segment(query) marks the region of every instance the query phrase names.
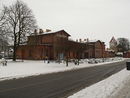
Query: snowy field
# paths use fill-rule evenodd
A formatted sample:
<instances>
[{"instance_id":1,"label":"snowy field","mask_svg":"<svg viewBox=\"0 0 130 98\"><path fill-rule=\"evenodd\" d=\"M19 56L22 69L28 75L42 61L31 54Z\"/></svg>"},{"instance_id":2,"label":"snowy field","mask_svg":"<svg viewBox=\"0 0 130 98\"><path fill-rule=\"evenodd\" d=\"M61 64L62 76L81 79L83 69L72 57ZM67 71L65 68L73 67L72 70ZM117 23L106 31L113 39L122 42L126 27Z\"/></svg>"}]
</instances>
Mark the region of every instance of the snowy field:
<instances>
[{"instance_id":1,"label":"snowy field","mask_svg":"<svg viewBox=\"0 0 130 98\"><path fill-rule=\"evenodd\" d=\"M130 95L129 91L130 89L130 71L128 71L125 69L123 69L123 70L113 75L108 78L97 83L82 90L67 98L130 98L130 96L127 95ZM124 87L125 87L128 86L129 88L128 90L127 88L127 92ZM129 81L129 85L125 85L128 84L127 81L128 83ZM123 90L121 89L124 88ZM124 90L126 91L123 91Z\"/></svg>"},{"instance_id":2,"label":"snowy field","mask_svg":"<svg viewBox=\"0 0 130 98\"><path fill-rule=\"evenodd\" d=\"M69 65L70 66L66 67L65 63L59 63L61 64L53 62L52 62L48 64L46 63L43 62L45 61L34 61L28 60L27 62L27 60L23 62L21 61L14 62L12 61L8 61L8 62L7 66L2 66L2 64L0 64L0 81L8 79L18 78L30 76L35 75L45 74L57 72L65 71L74 69L87 67L94 66L98 66L103 64L106 63L118 62L124 60L123 58L112 58L104 60L107 62L102 62L101 64L102 59L97 59L98 63L99 62L101 63L93 64L88 64L88 60L86 59L81 61L83 62L78 66L79 65L74 65L74 63L69 63ZM93 61L92 59L91 61Z\"/></svg>"}]
</instances>

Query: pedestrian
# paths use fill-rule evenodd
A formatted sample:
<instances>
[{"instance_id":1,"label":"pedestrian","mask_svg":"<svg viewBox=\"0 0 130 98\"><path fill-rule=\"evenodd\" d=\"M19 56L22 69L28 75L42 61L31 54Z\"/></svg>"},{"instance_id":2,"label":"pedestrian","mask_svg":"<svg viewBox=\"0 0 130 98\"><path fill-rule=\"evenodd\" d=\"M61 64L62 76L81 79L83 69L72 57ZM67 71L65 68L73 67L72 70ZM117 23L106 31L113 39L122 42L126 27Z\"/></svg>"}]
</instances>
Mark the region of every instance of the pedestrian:
<instances>
[{"instance_id":1,"label":"pedestrian","mask_svg":"<svg viewBox=\"0 0 130 98\"><path fill-rule=\"evenodd\" d=\"M74 59L74 64L77 65L77 61L75 60Z\"/></svg>"},{"instance_id":2,"label":"pedestrian","mask_svg":"<svg viewBox=\"0 0 130 98\"><path fill-rule=\"evenodd\" d=\"M5 58L5 66L7 66L7 60Z\"/></svg>"}]
</instances>

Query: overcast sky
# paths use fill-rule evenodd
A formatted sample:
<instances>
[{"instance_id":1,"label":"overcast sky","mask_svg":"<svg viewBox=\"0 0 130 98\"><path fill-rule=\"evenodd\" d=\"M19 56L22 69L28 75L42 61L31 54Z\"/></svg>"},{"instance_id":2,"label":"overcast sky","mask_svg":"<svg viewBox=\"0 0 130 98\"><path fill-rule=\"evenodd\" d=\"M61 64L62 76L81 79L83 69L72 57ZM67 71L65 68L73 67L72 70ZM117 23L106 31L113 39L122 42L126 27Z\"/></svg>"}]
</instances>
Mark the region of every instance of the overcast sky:
<instances>
[{"instance_id":1,"label":"overcast sky","mask_svg":"<svg viewBox=\"0 0 130 98\"><path fill-rule=\"evenodd\" d=\"M66 31L71 35L73 39L82 38L82 39L87 38L92 39L90 40L99 39L103 41L108 45L108 43L112 36L115 36L115 38L121 37L125 37L129 39L130 39L130 0L23 0L24 2L28 4L28 5L32 10L37 20L38 25L40 28L47 29L45 28L50 29L53 31L64 29ZM16 0L0 0L0 5L5 4L7 5L13 3L11 2Z\"/></svg>"}]
</instances>

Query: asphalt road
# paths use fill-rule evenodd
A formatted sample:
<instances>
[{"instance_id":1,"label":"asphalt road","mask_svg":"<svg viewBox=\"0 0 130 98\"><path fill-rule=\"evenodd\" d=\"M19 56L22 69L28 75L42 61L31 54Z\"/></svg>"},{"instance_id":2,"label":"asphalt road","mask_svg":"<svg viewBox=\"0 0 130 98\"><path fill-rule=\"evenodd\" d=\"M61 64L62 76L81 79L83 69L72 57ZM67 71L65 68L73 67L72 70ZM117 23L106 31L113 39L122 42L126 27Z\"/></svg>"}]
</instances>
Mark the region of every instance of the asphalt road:
<instances>
[{"instance_id":1,"label":"asphalt road","mask_svg":"<svg viewBox=\"0 0 130 98\"><path fill-rule=\"evenodd\" d=\"M5 81L0 82L0 98L65 98L70 95L83 88L91 85L102 80L119 71L125 68L125 61L122 61L124 62L109 64L107 64L99 66L86 68L75 70L63 72L59 72L59 73L43 75L32 77L17 79Z\"/></svg>"}]
</instances>

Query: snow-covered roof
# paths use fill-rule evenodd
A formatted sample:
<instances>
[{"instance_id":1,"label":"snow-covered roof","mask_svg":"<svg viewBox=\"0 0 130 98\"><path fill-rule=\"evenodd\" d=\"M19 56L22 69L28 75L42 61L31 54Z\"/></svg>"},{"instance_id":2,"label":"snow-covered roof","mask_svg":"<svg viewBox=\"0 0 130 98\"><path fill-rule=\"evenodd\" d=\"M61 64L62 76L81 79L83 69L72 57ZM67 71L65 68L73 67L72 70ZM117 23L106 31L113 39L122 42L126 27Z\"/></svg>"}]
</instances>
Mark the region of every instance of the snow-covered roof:
<instances>
[{"instance_id":1,"label":"snow-covered roof","mask_svg":"<svg viewBox=\"0 0 130 98\"><path fill-rule=\"evenodd\" d=\"M43 35L50 34L54 34L60 32L64 32L69 36L71 35L69 34L64 30L58 30L60 31L55 31L51 32L53 31L47 32L39 33L36 35ZM34 35L34 33L31 34Z\"/></svg>"},{"instance_id":2,"label":"snow-covered roof","mask_svg":"<svg viewBox=\"0 0 130 98\"><path fill-rule=\"evenodd\" d=\"M98 40L94 39L96 40L89 40L88 44L89 43L94 43L98 41L102 42L104 41Z\"/></svg>"},{"instance_id":3,"label":"snow-covered roof","mask_svg":"<svg viewBox=\"0 0 130 98\"><path fill-rule=\"evenodd\" d=\"M97 42L99 40L94 39L96 40L89 40L89 42Z\"/></svg>"}]
</instances>

